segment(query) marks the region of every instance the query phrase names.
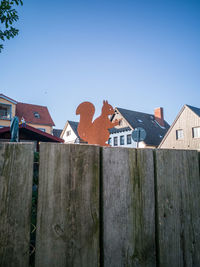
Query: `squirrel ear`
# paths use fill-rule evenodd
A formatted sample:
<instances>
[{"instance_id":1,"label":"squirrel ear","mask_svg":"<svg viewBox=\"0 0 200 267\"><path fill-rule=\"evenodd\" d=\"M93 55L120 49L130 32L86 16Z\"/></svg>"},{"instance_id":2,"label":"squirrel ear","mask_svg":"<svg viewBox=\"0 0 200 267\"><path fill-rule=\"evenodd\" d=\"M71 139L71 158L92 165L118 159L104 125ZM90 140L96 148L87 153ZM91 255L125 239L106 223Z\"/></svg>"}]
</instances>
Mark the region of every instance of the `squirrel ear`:
<instances>
[{"instance_id":1,"label":"squirrel ear","mask_svg":"<svg viewBox=\"0 0 200 267\"><path fill-rule=\"evenodd\" d=\"M106 100L107 105L108 103L108 101Z\"/></svg>"},{"instance_id":2,"label":"squirrel ear","mask_svg":"<svg viewBox=\"0 0 200 267\"><path fill-rule=\"evenodd\" d=\"M103 100L103 104L105 104L105 100Z\"/></svg>"}]
</instances>

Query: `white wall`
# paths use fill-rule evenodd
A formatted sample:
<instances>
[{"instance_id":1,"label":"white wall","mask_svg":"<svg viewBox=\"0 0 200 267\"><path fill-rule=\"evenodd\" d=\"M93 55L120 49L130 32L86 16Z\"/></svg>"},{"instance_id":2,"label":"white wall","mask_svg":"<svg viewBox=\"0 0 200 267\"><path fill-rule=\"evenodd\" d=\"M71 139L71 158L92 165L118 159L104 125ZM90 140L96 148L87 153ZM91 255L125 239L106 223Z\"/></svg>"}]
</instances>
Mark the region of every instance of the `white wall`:
<instances>
[{"instance_id":1,"label":"white wall","mask_svg":"<svg viewBox=\"0 0 200 267\"><path fill-rule=\"evenodd\" d=\"M110 145L113 146L114 146L114 137L117 137L118 139L118 144L117 146L123 147L136 148L137 146L137 142L134 142L131 136L131 144L127 144L127 135L132 134L132 130L128 131L125 131L123 132L110 134L111 141ZM120 145L120 136L124 136L124 145ZM145 147L144 142L139 142L138 147L141 148Z\"/></svg>"},{"instance_id":2,"label":"white wall","mask_svg":"<svg viewBox=\"0 0 200 267\"><path fill-rule=\"evenodd\" d=\"M75 142L77 139L77 137L69 124L68 124L66 129L64 133L62 138L64 139L65 143L75 143ZM71 134L67 136L67 132L70 131L71 133Z\"/></svg>"}]
</instances>

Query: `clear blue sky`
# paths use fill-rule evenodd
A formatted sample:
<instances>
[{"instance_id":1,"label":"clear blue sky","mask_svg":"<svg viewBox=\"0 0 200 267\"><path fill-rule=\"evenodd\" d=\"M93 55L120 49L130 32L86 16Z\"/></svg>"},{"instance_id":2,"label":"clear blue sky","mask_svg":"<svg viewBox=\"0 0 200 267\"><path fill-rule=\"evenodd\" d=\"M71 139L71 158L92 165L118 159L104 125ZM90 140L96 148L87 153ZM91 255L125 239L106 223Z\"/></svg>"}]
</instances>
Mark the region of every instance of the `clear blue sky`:
<instances>
[{"instance_id":1,"label":"clear blue sky","mask_svg":"<svg viewBox=\"0 0 200 267\"><path fill-rule=\"evenodd\" d=\"M164 107L165 119L171 124L184 103L200 107L200 0L90 0L62 0L58 1L44 0L24 0L24 6L19 8L20 21L15 25L21 30L17 37L4 43L5 47L0 56L0 92L21 102L43 105L48 107L57 128L63 128L66 121L80 119L75 114L76 107L83 101L91 101L97 108L97 116L99 115L103 99L107 99L111 105L143 112L153 113L154 108L160 106Z\"/></svg>"}]
</instances>

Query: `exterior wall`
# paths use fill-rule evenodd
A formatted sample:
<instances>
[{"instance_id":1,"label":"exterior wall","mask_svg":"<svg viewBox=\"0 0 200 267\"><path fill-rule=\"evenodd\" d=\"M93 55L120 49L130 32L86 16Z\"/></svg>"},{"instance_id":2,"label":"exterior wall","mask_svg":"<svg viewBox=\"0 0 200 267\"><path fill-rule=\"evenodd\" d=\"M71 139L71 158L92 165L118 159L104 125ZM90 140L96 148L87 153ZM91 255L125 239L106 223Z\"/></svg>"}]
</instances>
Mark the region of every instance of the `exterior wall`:
<instances>
[{"instance_id":1,"label":"exterior wall","mask_svg":"<svg viewBox=\"0 0 200 267\"><path fill-rule=\"evenodd\" d=\"M37 129L41 128L45 129L45 132L51 134L52 134L53 129L52 126L45 125L35 124L27 123L27 125L29 125Z\"/></svg>"},{"instance_id":2,"label":"exterior wall","mask_svg":"<svg viewBox=\"0 0 200 267\"><path fill-rule=\"evenodd\" d=\"M130 126L126 121L121 115L122 114L115 114L113 121L113 123L116 119L120 121L120 125L115 126L115 128L120 128L129 127L127 126L131 127Z\"/></svg>"},{"instance_id":3,"label":"exterior wall","mask_svg":"<svg viewBox=\"0 0 200 267\"><path fill-rule=\"evenodd\" d=\"M1 119L0 120L0 127L10 127L10 125L11 121L9 120L3 119L5 120Z\"/></svg>"},{"instance_id":4,"label":"exterior wall","mask_svg":"<svg viewBox=\"0 0 200 267\"><path fill-rule=\"evenodd\" d=\"M165 148L186 149L200 149L200 138L193 138L192 132L192 128L195 127L200 127L200 117L199 117L192 111L187 107L185 107L183 111L166 138L159 148ZM183 139L177 140L176 137L176 130L180 130L178 129L182 129L184 133L184 135Z\"/></svg>"},{"instance_id":5,"label":"exterior wall","mask_svg":"<svg viewBox=\"0 0 200 267\"><path fill-rule=\"evenodd\" d=\"M110 134L111 141L110 144L112 146L114 146L114 137L117 137L118 139L118 143L117 147L122 147L137 148L137 142L133 141L132 137L131 140L131 144L127 144L127 135L132 134L132 130L128 131L124 131L124 132ZM126 121L121 114L115 114L113 121L113 123L116 119L120 121L120 125L115 126L115 128L120 129L120 128L129 127L131 128L129 124ZM138 148L142 148L146 147L145 143L143 141L138 143ZM124 134L124 145L120 145L120 136L123 136Z\"/></svg>"},{"instance_id":6,"label":"exterior wall","mask_svg":"<svg viewBox=\"0 0 200 267\"><path fill-rule=\"evenodd\" d=\"M16 113L16 105L11 102L7 100L4 100L6 99L0 97L0 103L4 104L11 105L12 115L12 117L14 117ZM8 119L0 119L0 126L10 126L10 120Z\"/></svg>"},{"instance_id":7,"label":"exterior wall","mask_svg":"<svg viewBox=\"0 0 200 267\"><path fill-rule=\"evenodd\" d=\"M76 139L77 141L77 137L76 135L69 124L68 124L62 137L63 140L64 138L64 142L67 143L75 143ZM71 134L67 136L67 132L70 131L71 131Z\"/></svg>"},{"instance_id":8,"label":"exterior wall","mask_svg":"<svg viewBox=\"0 0 200 267\"><path fill-rule=\"evenodd\" d=\"M111 141L110 144L112 146L114 146L114 137L117 137L118 139L118 145L115 147L124 147L133 148L137 148L137 142L133 141L132 137L131 140L131 144L127 144L127 135L130 135L132 133L132 129L131 131L127 131L123 132L110 134ZM139 142L138 144L138 148L142 148L146 147L145 143L143 142ZM120 136L124 136L124 145L120 145Z\"/></svg>"}]
</instances>

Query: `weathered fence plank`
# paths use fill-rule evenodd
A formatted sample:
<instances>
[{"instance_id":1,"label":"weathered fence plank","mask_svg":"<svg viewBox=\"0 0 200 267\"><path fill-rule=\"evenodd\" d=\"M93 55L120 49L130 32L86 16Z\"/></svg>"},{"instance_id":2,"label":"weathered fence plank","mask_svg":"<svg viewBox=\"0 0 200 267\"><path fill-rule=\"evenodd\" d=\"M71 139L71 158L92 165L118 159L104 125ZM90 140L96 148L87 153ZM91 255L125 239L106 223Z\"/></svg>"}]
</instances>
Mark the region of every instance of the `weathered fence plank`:
<instances>
[{"instance_id":1,"label":"weathered fence plank","mask_svg":"<svg viewBox=\"0 0 200 267\"><path fill-rule=\"evenodd\" d=\"M103 148L102 163L103 188L101 188L102 196L101 203L103 215L103 238L102 242L104 257L104 267L141 266L146 267L151 266L155 266L156 262L155 251L155 217L154 208L155 204L154 193L154 173L153 150L143 150L115 148Z\"/></svg>"},{"instance_id":2,"label":"weathered fence plank","mask_svg":"<svg viewBox=\"0 0 200 267\"><path fill-rule=\"evenodd\" d=\"M37 230L36 239L36 267L53 266L60 267L64 266L75 267L92 267L99 266L99 147L95 146L78 145L48 144L42 143L40 147L39 186L38 203Z\"/></svg>"},{"instance_id":3,"label":"weathered fence plank","mask_svg":"<svg viewBox=\"0 0 200 267\"><path fill-rule=\"evenodd\" d=\"M159 254L158 256L159 262L159 266L165 267L172 266L180 267L185 266L200 266L200 187L198 151L156 150L156 179L157 211L157 238Z\"/></svg>"},{"instance_id":4,"label":"weathered fence plank","mask_svg":"<svg viewBox=\"0 0 200 267\"><path fill-rule=\"evenodd\" d=\"M17 267L15 266L25 267L29 266L29 252L30 230L31 199L32 195L33 164L34 147L33 144L21 144L1 143L0 146L0 266L3 267Z\"/></svg>"}]
</instances>

